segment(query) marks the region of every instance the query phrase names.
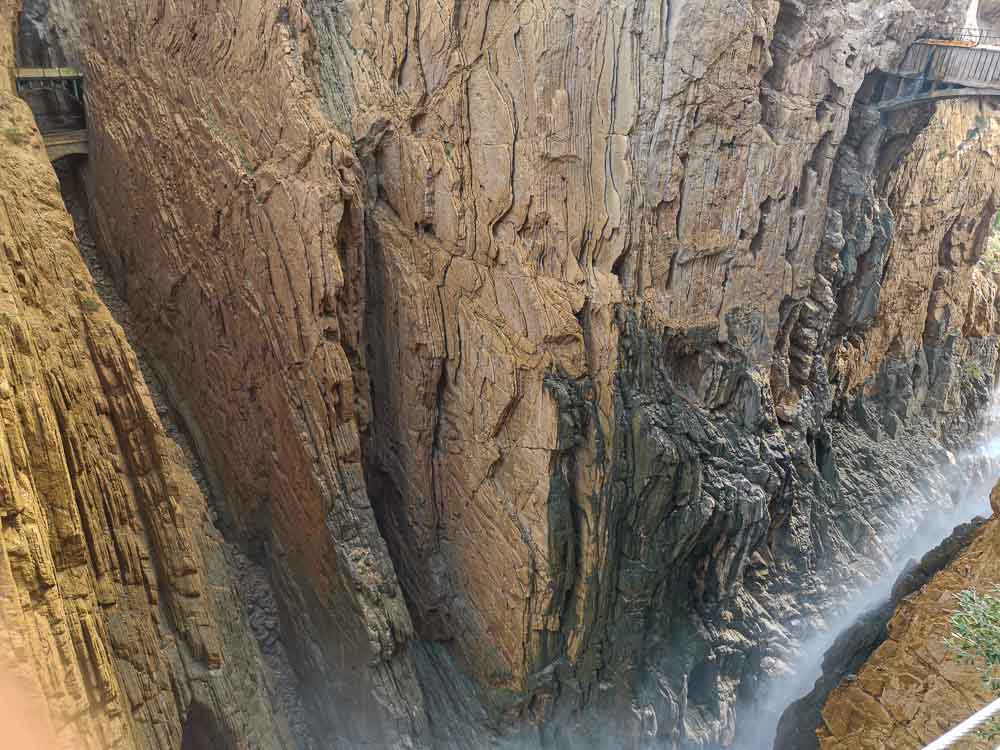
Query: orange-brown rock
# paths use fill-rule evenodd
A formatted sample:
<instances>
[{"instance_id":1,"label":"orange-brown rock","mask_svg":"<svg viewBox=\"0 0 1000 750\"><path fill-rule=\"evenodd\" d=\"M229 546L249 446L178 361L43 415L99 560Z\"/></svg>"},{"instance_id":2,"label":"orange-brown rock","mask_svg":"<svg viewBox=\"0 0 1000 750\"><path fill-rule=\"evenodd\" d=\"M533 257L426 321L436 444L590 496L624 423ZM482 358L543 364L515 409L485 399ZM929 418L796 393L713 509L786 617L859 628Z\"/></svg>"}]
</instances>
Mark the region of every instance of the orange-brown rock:
<instances>
[{"instance_id":1,"label":"orange-brown rock","mask_svg":"<svg viewBox=\"0 0 1000 750\"><path fill-rule=\"evenodd\" d=\"M960 661L944 642L950 632L950 618L956 607L956 594L969 588L988 593L1000 578L1000 521L994 519L981 529L969 547L916 593L905 599L888 625L888 637L870 657L854 679L833 691L822 711L822 725L817 732L822 750L919 750L990 702L995 697L984 685L975 665ZM990 749L995 744L973 736L961 747Z\"/></svg>"},{"instance_id":2,"label":"orange-brown rock","mask_svg":"<svg viewBox=\"0 0 1000 750\"><path fill-rule=\"evenodd\" d=\"M92 0L79 6L80 47L61 52L86 68L93 146L83 177L101 253L135 315L139 333L193 435L235 535L268 564L282 608L283 631L324 741L363 747L433 746L465 703L455 665L471 676L495 726L522 720L546 726L564 746L609 732L616 741L684 747L733 743L739 704L763 674L780 672L789 647L860 574L876 575L886 539L955 490L933 465L976 428L997 364L995 286L974 266L995 204L993 158L969 132L976 105L878 119L868 106L884 75L922 26L948 23L957 14L946 0L834 3L765 0L650 3L330 3L301 0L221 0L215 4ZM941 133L954 141L947 160L931 161ZM47 10L65 17L72 4L53 0Z\"/></svg>"},{"instance_id":3,"label":"orange-brown rock","mask_svg":"<svg viewBox=\"0 0 1000 750\"><path fill-rule=\"evenodd\" d=\"M300 67L309 44L307 20L300 7L277 0L226 3L204 17L188 2L129 2L89 3L84 11L89 44L84 50L94 146L85 177L95 236L135 315L144 345L158 364L172 401L184 415L217 494L226 500L225 520L254 553L267 559L279 597L286 641L314 707L310 713L326 739L357 747L409 747L426 727L421 695L405 648L413 627L372 510L364 478L359 431L369 411L360 324L364 306L366 228L360 175L350 142L325 119Z\"/></svg>"},{"instance_id":4,"label":"orange-brown rock","mask_svg":"<svg viewBox=\"0 0 1000 750\"><path fill-rule=\"evenodd\" d=\"M996 278L993 273L977 264L989 226L982 218L992 216L998 204L994 186L1000 166L1000 126L991 107L967 102L942 104L887 181L886 199L892 208L893 234L878 270L882 271L870 328L862 336L850 337L838 354L844 390L853 391L867 383L873 385L879 369L892 357L913 358L919 351L951 346L975 346L998 329ZM945 389L931 395L937 407L946 413L961 410L961 379L953 379Z\"/></svg>"},{"instance_id":5,"label":"orange-brown rock","mask_svg":"<svg viewBox=\"0 0 1000 750\"><path fill-rule=\"evenodd\" d=\"M18 696L17 704L3 699L3 711L31 711L3 724L3 745L21 750L17 737L38 747L85 750L179 748L184 734L202 731L245 748L249 737L271 749L291 747L287 726L272 712L263 665L234 589L224 545L207 518L206 500L188 471L180 448L166 435L130 345L100 299L75 242L73 223L64 207L56 178L29 108L12 94L6 76L0 76L0 361L0 694ZM16 6L0 1L0 69L13 64L10 35Z\"/></svg>"}]
</instances>

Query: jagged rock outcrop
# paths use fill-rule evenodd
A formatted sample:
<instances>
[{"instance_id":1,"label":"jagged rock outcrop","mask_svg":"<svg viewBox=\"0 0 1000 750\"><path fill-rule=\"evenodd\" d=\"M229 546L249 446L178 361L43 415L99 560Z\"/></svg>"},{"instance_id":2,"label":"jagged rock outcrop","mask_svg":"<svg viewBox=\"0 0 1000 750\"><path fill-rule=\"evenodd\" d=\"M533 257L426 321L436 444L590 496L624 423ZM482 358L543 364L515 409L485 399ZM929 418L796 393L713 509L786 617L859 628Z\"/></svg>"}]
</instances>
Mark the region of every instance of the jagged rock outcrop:
<instances>
[{"instance_id":1,"label":"jagged rock outcrop","mask_svg":"<svg viewBox=\"0 0 1000 750\"><path fill-rule=\"evenodd\" d=\"M322 739L358 747L446 746L472 725L538 727L532 742L589 747L608 735L623 747L707 747L734 743L743 706L788 662L790 646L861 577L878 575L886 537L930 507L950 503L956 489L936 466L976 428L997 366L996 286L975 264L997 202L989 115L967 105L900 114L883 124L865 107L881 76L921 29L953 23L960 13L944 0L834 3L716 0L695 3L337 4L292 0L198 3L80 0L80 47L60 54L85 66L92 131L91 161L84 177L97 241L224 503L226 528L268 566L281 606L284 636Z\"/></svg>"},{"instance_id":2,"label":"jagged rock outcrop","mask_svg":"<svg viewBox=\"0 0 1000 750\"><path fill-rule=\"evenodd\" d=\"M220 748L252 747L291 748L286 721L272 711L265 670L235 591L227 549L208 519L206 501L187 468L181 451L164 430L131 348L99 297L75 243L73 224L64 208L57 181L28 107L14 96L6 75L0 77L0 669L4 746L98 750L202 747L205 740ZM0 68L12 65L15 4L2 0L0 4Z\"/></svg>"},{"instance_id":3,"label":"jagged rock outcrop","mask_svg":"<svg viewBox=\"0 0 1000 750\"><path fill-rule=\"evenodd\" d=\"M896 684L896 700L900 698L898 687L905 687L905 701L912 706L925 698L910 689L913 675L908 669L885 669L883 658L913 644L899 644L897 637L903 616L894 620L897 609L925 587L933 577L948 566L974 541L987 523L982 517L955 528L951 536L917 562L910 564L897 581L886 600L860 616L856 622L839 635L830 650L824 655L822 675L810 693L789 706L782 716L774 746L775 750L808 750L822 747L819 735L829 735L828 729L817 730L824 722L824 714L829 714L830 725L841 737L848 725L867 725L873 716L876 724L886 723L887 714L874 707L870 696L861 695L852 687L858 680L858 673L877 649L881 649L888 639L895 642L875 658L873 663L881 663L881 672ZM922 643L939 656L943 629L932 631L924 630ZM938 705L927 705L927 710L939 713L935 718L945 721ZM853 744L864 734L855 731L850 739ZM949 612L949 604L938 599L937 603ZM866 741L851 747L872 747ZM898 737L887 746L898 747ZM920 741L915 747L923 747L927 742ZM831 699L833 691L843 692ZM940 731L926 741L935 740ZM936 622L938 626L947 627L946 623ZM876 690L881 695L884 684ZM911 737L910 742L917 742L916 737Z\"/></svg>"},{"instance_id":4,"label":"jagged rock outcrop","mask_svg":"<svg viewBox=\"0 0 1000 750\"><path fill-rule=\"evenodd\" d=\"M958 660L944 642L950 630L949 620L956 607L956 594L970 588L984 593L991 590L1000 576L1000 526L995 518L971 533L943 562L947 565L937 573L942 561L932 561L934 577L928 582L922 569L928 561L911 573L916 581L901 580L893 607L889 607L876 639L866 649L845 679L836 678L827 689L818 727L812 722L817 738L812 744L794 742L776 747L800 748L817 747L826 750L853 748L920 750L995 698L984 685L975 665ZM972 737L962 746L988 748L995 744L982 737ZM850 654L849 647L841 656Z\"/></svg>"},{"instance_id":5,"label":"jagged rock outcrop","mask_svg":"<svg viewBox=\"0 0 1000 750\"><path fill-rule=\"evenodd\" d=\"M881 438L881 430L925 409L930 421L963 420L962 376L932 347L966 347L949 289L934 298L955 318L925 337L930 296L947 254L975 246L967 232L995 207L988 169L972 190L894 200L883 184L900 155L858 108L853 122L857 149L842 149L856 95L866 96L866 73L890 60L944 4L863 6L714 2L684 5L583 8L575 4L479 5L436 16L422 7L387 7L387 22L308 2L320 55L317 79L331 117L355 136L368 180L370 251L367 331L374 420L365 445L370 488L421 634L450 641L498 710L569 725L588 712L614 737L669 745L729 743L735 730L734 705L781 650L772 645L808 623L836 570L860 553L877 561L888 515L898 514L908 458ZM942 396L915 393L883 408L866 399L906 385ZM991 328L982 333L983 371L995 369L996 353ZM937 459L926 422L906 435ZM890 243L889 211L905 208L899 244ZM996 292L984 278L983 306L989 319ZM573 729L557 730L561 742L580 738ZM921 375L919 362L931 357L934 372ZM969 269L957 272L967 292Z\"/></svg>"}]
</instances>

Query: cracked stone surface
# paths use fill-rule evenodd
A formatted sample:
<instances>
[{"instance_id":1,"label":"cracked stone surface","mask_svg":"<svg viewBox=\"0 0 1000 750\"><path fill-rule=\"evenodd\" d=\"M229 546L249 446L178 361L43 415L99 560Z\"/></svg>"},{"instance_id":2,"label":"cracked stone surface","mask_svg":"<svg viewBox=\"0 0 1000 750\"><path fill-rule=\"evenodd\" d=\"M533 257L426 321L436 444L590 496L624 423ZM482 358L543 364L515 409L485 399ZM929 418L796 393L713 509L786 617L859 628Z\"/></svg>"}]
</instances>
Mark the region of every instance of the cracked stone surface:
<instances>
[{"instance_id":1,"label":"cracked stone surface","mask_svg":"<svg viewBox=\"0 0 1000 750\"><path fill-rule=\"evenodd\" d=\"M928 581L916 570L919 585L898 604L876 639L867 659L846 679L838 680L823 704L815 747L827 750L844 748L920 750L994 699L994 694L985 686L975 665L958 660L944 642L959 592L970 589L986 593L994 587L1000 573L1000 538L995 517L975 532L971 540L948 556L948 564ZM985 737L973 735L961 746L986 750L995 744ZM1000 489L993 490L994 513L1000 506Z\"/></svg>"},{"instance_id":2,"label":"cracked stone surface","mask_svg":"<svg viewBox=\"0 0 1000 750\"><path fill-rule=\"evenodd\" d=\"M5 77L0 88L0 569L0 673L5 741L34 741L38 747L95 750L181 747L183 738L197 731L233 747L292 748L287 722L272 710L262 660L237 598L231 556L209 519L206 499L188 469L183 453L164 427L134 352L99 296L78 249L73 223L60 197L59 185L27 106L15 97ZM13 46L6 32L0 42L0 68L11 66ZM12 28L16 5L0 1L0 27Z\"/></svg>"},{"instance_id":3,"label":"cracked stone surface","mask_svg":"<svg viewBox=\"0 0 1000 750\"><path fill-rule=\"evenodd\" d=\"M942 27L962 14L944 0L624 2L327 3L316 0L221 0L210 7L187 0L55 0L31 22L86 74L93 150L84 178L96 246L220 500L220 526L268 569L285 646L319 741L351 747L460 747L501 736L530 746L706 748L733 745L754 707L752 698L787 667L798 639L826 623L850 589L880 574L885 539L957 497L941 465L977 431L997 369L997 286L978 261L997 204L996 124L991 112L969 102L900 113L883 122L868 110L883 77L921 29ZM81 35L45 35L46 23Z\"/></svg>"},{"instance_id":4,"label":"cracked stone surface","mask_svg":"<svg viewBox=\"0 0 1000 750\"><path fill-rule=\"evenodd\" d=\"M785 710L777 735L775 750L800 750L855 747L868 749L909 748L920 750L991 700L973 664L959 661L945 645L958 592L968 589L988 590L995 579L997 522L979 518L958 527L948 538L917 562L913 560L895 583L887 600L860 616L856 622L839 635L833 647L823 656L823 672L812 691ZM985 738L972 737L962 742L963 747L989 748ZM1000 498L1000 490L994 489L991 497Z\"/></svg>"}]
</instances>

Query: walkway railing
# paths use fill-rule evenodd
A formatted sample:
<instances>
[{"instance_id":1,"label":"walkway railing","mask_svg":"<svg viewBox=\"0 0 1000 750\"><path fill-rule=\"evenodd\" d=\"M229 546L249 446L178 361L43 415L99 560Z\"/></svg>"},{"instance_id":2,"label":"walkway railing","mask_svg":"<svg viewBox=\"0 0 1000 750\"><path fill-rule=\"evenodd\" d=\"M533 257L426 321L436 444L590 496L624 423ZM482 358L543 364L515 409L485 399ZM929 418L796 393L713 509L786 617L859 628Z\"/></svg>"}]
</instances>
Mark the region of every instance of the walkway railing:
<instances>
[{"instance_id":1,"label":"walkway railing","mask_svg":"<svg viewBox=\"0 0 1000 750\"><path fill-rule=\"evenodd\" d=\"M993 702L963 722L934 742L926 746L923 750L944 750L951 747L960 740L966 737L981 727L991 719L1000 714L1000 698Z\"/></svg>"},{"instance_id":2,"label":"walkway railing","mask_svg":"<svg viewBox=\"0 0 1000 750\"><path fill-rule=\"evenodd\" d=\"M973 27L941 32L926 32L918 38L918 42L933 44L953 44L957 46L1000 46L1000 34L990 31Z\"/></svg>"},{"instance_id":3,"label":"walkway railing","mask_svg":"<svg viewBox=\"0 0 1000 750\"><path fill-rule=\"evenodd\" d=\"M40 130L45 133L69 130L86 130L86 116L84 98L84 76L80 71L70 68L14 68L12 72L17 94L28 101L34 113Z\"/></svg>"},{"instance_id":4,"label":"walkway railing","mask_svg":"<svg viewBox=\"0 0 1000 750\"><path fill-rule=\"evenodd\" d=\"M38 127L44 138L49 158L53 161L72 155L88 155L89 144L84 96L84 76L80 71L70 68L14 68L10 70L16 91L31 107Z\"/></svg>"}]
</instances>

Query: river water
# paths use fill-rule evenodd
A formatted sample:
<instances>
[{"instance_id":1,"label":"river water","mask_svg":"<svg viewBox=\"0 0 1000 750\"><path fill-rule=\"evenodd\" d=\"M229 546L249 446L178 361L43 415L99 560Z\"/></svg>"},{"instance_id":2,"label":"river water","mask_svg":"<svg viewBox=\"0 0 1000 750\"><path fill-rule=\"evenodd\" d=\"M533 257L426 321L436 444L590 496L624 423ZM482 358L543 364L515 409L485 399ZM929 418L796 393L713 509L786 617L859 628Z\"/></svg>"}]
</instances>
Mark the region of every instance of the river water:
<instances>
[{"instance_id":1,"label":"river water","mask_svg":"<svg viewBox=\"0 0 1000 750\"><path fill-rule=\"evenodd\" d=\"M888 600L895 582L911 560L918 560L950 536L955 527L976 517L990 515L989 494L1000 475L1000 399L996 394L986 424L975 446L937 470L945 477L957 501L954 505L928 508L921 516L906 516L893 534L884 540L887 556L883 574L876 580L860 587L845 603L830 614L826 625L797 647L795 655L787 672L770 682L740 728L735 750L763 750L773 747L778 721L787 707L810 692L822 672L823 657L839 635L864 613ZM904 499L902 507L919 506L915 503L907 504Z\"/></svg>"}]
</instances>

